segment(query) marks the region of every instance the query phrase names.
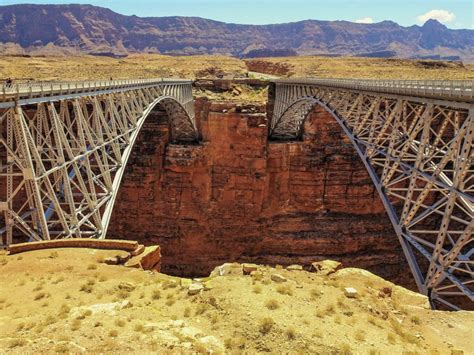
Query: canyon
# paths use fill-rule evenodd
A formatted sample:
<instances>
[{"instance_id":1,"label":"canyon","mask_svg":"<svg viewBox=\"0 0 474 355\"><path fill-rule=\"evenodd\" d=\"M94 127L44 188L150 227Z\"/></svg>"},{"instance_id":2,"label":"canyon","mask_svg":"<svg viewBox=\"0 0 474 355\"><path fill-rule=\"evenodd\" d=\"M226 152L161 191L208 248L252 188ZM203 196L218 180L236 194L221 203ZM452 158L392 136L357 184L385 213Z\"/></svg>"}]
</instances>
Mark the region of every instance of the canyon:
<instances>
[{"instance_id":1,"label":"canyon","mask_svg":"<svg viewBox=\"0 0 474 355\"><path fill-rule=\"evenodd\" d=\"M156 111L148 119L139 136L123 178L108 233L110 238L123 238L137 240L145 245L160 244L162 251L162 272L174 275L199 277L208 275L212 269L225 262L250 262L273 265L301 264L308 267L312 262L329 258L341 261L344 265L364 268L396 283L414 289L414 284L397 238L371 180L355 150L335 120L321 108L315 108L306 122L302 141L274 142L267 140L269 112L264 104L223 101L198 97L195 104L197 121L203 142L196 145L180 145L169 142L169 130L166 115Z\"/></svg>"}]
</instances>

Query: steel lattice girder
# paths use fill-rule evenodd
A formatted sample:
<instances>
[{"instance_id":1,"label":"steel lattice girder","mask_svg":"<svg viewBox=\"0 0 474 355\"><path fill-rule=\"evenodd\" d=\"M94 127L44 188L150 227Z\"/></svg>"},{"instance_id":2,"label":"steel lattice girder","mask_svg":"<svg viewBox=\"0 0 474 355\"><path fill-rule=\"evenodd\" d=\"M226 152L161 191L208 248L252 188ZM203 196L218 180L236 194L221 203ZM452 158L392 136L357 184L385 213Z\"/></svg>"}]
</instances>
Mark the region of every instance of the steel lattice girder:
<instances>
[{"instance_id":1,"label":"steel lattice girder","mask_svg":"<svg viewBox=\"0 0 474 355\"><path fill-rule=\"evenodd\" d=\"M474 274L473 270L474 238L474 171L473 167L474 107L473 103L397 95L310 84L276 83L273 117L270 128L270 139L296 139L301 137L305 119L316 105L321 106L331 113L349 137L366 167L377 189L391 220L420 291L429 296L433 306L440 304L453 309L459 309L474 302Z\"/></svg>"},{"instance_id":2,"label":"steel lattice girder","mask_svg":"<svg viewBox=\"0 0 474 355\"><path fill-rule=\"evenodd\" d=\"M122 176L135 141L147 116L156 108L165 110L170 121L171 141L194 142L199 138L195 123L191 81L174 83L140 81L129 86L103 90L80 92L80 87L72 94L61 93L53 86L50 95L45 97L25 98L20 91L16 101L6 101L0 104L0 157L0 221L5 225L0 227L0 244L12 244L13 235L24 234L31 240L43 240L74 237L101 238L105 237Z\"/></svg>"}]
</instances>

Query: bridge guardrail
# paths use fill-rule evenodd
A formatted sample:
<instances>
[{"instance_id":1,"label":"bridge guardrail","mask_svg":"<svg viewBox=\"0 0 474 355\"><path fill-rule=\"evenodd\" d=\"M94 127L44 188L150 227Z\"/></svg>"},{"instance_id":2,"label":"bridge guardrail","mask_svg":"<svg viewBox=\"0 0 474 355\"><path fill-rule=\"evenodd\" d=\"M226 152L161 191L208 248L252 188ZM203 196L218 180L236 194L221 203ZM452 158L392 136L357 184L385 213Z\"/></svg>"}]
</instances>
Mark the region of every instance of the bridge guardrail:
<instances>
[{"instance_id":1,"label":"bridge guardrail","mask_svg":"<svg viewBox=\"0 0 474 355\"><path fill-rule=\"evenodd\" d=\"M156 84L166 84L191 83L191 80L179 79L169 79L161 78L159 79L145 79L123 80L86 81L62 81L40 82L20 82L8 84L4 83L0 86L0 101L9 101L17 99L28 98L40 96L47 96L68 94L82 92L88 92L100 90L119 89L130 87L139 87Z\"/></svg>"},{"instance_id":2,"label":"bridge guardrail","mask_svg":"<svg viewBox=\"0 0 474 355\"><path fill-rule=\"evenodd\" d=\"M388 80L366 79L281 79L273 81L278 84L303 85L311 85L332 87L356 90L379 92L402 95L455 100L470 101L474 101L474 80L457 80L453 81L437 80Z\"/></svg>"}]
</instances>

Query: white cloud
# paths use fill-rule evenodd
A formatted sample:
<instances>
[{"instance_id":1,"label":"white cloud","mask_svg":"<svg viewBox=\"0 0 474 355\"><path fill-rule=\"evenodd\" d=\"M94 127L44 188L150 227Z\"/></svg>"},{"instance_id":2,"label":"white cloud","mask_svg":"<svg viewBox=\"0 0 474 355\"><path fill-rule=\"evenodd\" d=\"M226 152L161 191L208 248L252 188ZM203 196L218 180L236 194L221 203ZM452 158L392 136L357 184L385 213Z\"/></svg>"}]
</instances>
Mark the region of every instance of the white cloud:
<instances>
[{"instance_id":1,"label":"white cloud","mask_svg":"<svg viewBox=\"0 0 474 355\"><path fill-rule=\"evenodd\" d=\"M370 24L374 23L374 21L372 17L365 17L360 19L359 19L354 22L358 23L365 24Z\"/></svg>"},{"instance_id":2,"label":"white cloud","mask_svg":"<svg viewBox=\"0 0 474 355\"><path fill-rule=\"evenodd\" d=\"M417 17L417 19L420 23L424 23L430 19L434 19L437 20L442 23L448 23L453 22L456 18L455 14L446 10L441 10L436 9L429 11L426 13Z\"/></svg>"}]
</instances>

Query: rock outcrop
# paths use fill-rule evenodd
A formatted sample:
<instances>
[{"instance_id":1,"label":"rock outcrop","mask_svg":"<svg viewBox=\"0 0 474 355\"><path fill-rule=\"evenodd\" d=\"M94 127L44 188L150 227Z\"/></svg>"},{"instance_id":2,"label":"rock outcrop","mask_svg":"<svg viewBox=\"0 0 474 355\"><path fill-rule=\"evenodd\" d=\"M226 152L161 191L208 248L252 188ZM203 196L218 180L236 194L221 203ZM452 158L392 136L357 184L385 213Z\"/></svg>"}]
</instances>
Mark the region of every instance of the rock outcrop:
<instances>
[{"instance_id":1,"label":"rock outcrop","mask_svg":"<svg viewBox=\"0 0 474 355\"><path fill-rule=\"evenodd\" d=\"M255 57L321 54L326 55L362 55L370 57L387 57L394 56L407 58L422 57L450 60L474 60L474 30L451 30L435 20L430 20L423 26L404 27L388 20L373 24L362 24L343 21L326 21L310 20L288 23L265 25L250 25L232 24L194 17L143 17L122 15L105 8L88 5L73 4L67 5L42 5L21 4L0 7L0 52L9 53L64 54L68 55L82 53L119 58L131 53L156 53L174 55L218 54Z\"/></svg>"},{"instance_id":2,"label":"rock outcrop","mask_svg":"<svg viewBox=\"0 0 474 355\"><path fill-rule=\"evenodd\" d=\"M148 119L141 133L124 176L109 230L109 237L133 238L146 245L159 244L163 250L162 271L173 274L196 276L208 275L213 268L223 263L236 261L287 265L298 264L309 267L313 262L330 258L343 262L345 266L363 267L393 281L411 286L411 278L398 241L373 185L362 163L344 133L330 115L321 109L315 109L306 123L304 138L298 142L267 142L268 125L262 106L258 109L263 113L241 113L255 110L244 110L231 103L212 102L200 98L196 103L196 115L203 138L202 144L190 146L168 144L168 127L165 120L157 114Z\"/></svg>"}]
</instances>

